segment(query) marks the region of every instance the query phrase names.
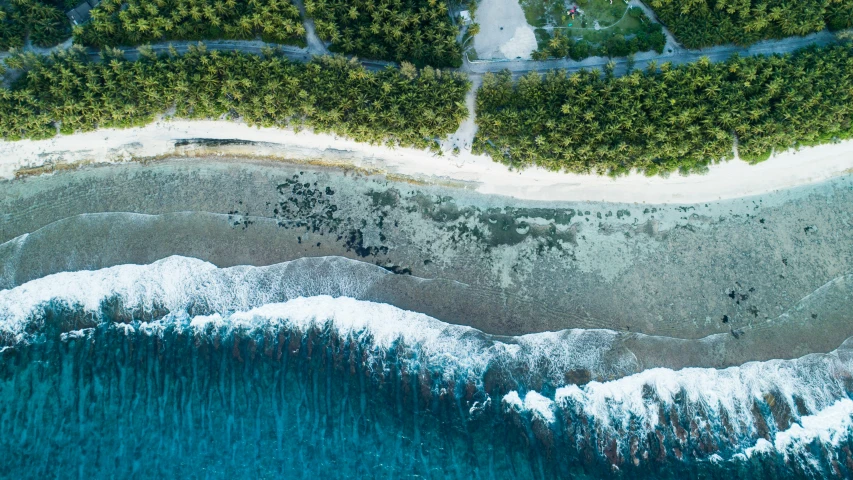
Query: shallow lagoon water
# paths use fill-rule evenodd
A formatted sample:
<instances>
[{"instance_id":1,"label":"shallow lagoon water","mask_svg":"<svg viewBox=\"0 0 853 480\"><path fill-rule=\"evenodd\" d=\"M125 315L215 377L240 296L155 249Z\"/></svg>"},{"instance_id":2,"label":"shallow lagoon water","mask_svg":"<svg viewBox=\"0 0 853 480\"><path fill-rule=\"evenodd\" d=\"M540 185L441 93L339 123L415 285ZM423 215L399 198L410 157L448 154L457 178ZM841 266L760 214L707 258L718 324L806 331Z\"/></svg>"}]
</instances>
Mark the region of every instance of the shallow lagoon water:
<instances>
[{"instance_id":1,"label":"shallow lagoon water","mask_svg":"<svg viewBox=\"0 0 853 480\"><path fill-rule=\"evenodd\" d=\"M437 186L413 184L352 172L231 159L174 159L147 165L133 164L84 169L5 183L0 222L0 279L7 288L50 273L132 263L150 263L173 254L201 258L218 266L267 265L307 257L344 256L439 282L456 282L467 285L471 301L457 300L452 308L429 313L446 321L470 322L484 331L511 335L569 328L604 328L681 338L696 338L755 327L786 314L828 284L853 272L853 177L762 196L696 205L667 205L525 202ZM803 314L833 328L846 323L846 303L829 302ZM414 291L406 298L439 307L442 297ZM822 352L838 347L837 335L824 345ZM507 300L499 303L477 301L480 295ZM391 303L422 312L420 305ZM466 310L463 319L451 318L455 310ZM780 349L767 355L790 355Z\"/></svg>"}]
</instances>

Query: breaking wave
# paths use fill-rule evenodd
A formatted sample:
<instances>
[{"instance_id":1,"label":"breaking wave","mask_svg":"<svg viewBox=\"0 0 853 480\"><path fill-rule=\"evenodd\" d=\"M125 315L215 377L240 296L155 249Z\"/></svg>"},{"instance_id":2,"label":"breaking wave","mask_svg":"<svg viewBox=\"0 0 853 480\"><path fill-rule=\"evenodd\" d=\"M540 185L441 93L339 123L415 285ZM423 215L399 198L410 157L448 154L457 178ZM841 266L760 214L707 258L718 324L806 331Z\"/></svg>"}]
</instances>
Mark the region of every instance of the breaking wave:
<instances>
[{"instance_id":1,"label":"breaking wave","mask_svg":"<svg viewBox=\"0 0 853 480\"><path fill-rule=\"evenodd\" d=\"M41 478L68 474L147 478L173 477L218 478L301 477L572 478L620 476L650 478L849 478L853 472L853 340L828 354L812 354L797 359L754 362L725 369L644 369L621 347L618 333L606 330L569 330L502 338L389 305L355 299L376 279L389 274L378 267L352 270L343 259L317 259L311 271L288 265L220 269L201 261L174 256L146 266L125 265L92 272L60 273L0 292L0 444L5 470L15 478Z\"/></svg>"}]
</instances>

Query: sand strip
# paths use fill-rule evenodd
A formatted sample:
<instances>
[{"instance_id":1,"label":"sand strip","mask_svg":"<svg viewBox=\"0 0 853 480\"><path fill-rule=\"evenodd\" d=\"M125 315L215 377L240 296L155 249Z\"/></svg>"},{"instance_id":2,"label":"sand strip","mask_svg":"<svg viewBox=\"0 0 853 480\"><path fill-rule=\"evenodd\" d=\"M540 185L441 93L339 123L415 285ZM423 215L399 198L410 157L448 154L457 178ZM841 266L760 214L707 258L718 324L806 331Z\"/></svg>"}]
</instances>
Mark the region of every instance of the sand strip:
<instances>
[{"instance_id":1,"label":"sand strip","mask_svg":"<svg viewBox=\"0 0 853 480\"><path fill-rule=\"evenodd\" d=\"M485 156L477 156L464 151L457 155L446 153L442 156L421 150L370 145L331 135L270 128L257 128L230 121L158 121L146 127L121 130L107 129L35 141L0 142L0 177L12 178L19 170L44 166L94 162L116 162L172 155L209 155L217 152L209 147L195 154L192 148L175 147L184 139L213 139L242 141L242 145L221 146L219 152L227 155L256 156L301 162L310 161L355 167L432 183L453 184L463 183L479 193L496 194L527 200L562 201L595 201L641 203L696 203L755 195L825 180L853 172L853 140L781 153L756 166L737 160L712 166L706 175L652 177L636 174L614 179L606 176L558 173L536 168L513 171Z\"/></svg>"}]
</instances>

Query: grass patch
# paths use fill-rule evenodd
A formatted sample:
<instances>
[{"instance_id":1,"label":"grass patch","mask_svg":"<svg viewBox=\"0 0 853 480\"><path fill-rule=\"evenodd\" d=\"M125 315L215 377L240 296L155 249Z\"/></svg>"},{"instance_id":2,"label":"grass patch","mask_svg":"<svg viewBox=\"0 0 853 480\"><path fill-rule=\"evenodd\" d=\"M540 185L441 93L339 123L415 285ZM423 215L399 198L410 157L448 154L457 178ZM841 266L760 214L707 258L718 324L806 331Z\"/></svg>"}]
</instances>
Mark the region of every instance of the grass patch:
<instances>
[{"instance_id":1,"label":"grass patch","mask_svg":"<svg viewBox=\"0 0 853 480\"><path fill-rule=\"evenodd\" d=\"M653 23L649 18L627 14L613 25L597 30L591 28L574 27L566 29L567 35L575 37L580 37L592 43L602 43L615 35L621 35L625 36L636 35L646 30L647 27Z\"/></svg>"},{"instance_id":2,"label":"grass patch","mask_svg":"<svg viewBox=\"0 0 853 480\"><path fill-rule=\"evenodd\" d=\"M536 35L539 48L533 55L533 59L540 60L553 57L559 58L566 57L578 60L597 55L613 57L624 57L635 53L652 50L662 52L666 42L661 25L651 20L638 7L632 7L625 10L624 14L608 27L604 27L597 30L593 29L594 24L586 14L576 17L570 28L536 29ZM623 0L613 0L622 4L613 6L625 7ZM609 6L609 0L603 0ZM607 12L615 14L615 10Z\"/></svg>"},{"instance_id":3,"label":"grass patch","mask_svg":"<svg viewBox=\"0 0 853 480\"><path fill-rule=\"evenodd\" d=\"M553 26L558 24L561 18L565 16L566 8L566 2L563 0L521 0L520 5L524 11L526 20L529 25L536 27Z\"/></svg>"},{"instance_id":4,"label":"grass patch","mask_svg":"<svg viewBox=\"0 0 853 480\"><path fill-rule=\"evenodd\" d=\"M601 28L610 27L624 19L628 6L623 0L616 0L611 4L609 0L521 0L520 4L524 12L527 23L535 27L565 27L572 23L576 27L580 27L582 23L588 28L593 29L596 20ZM576 4L583 13L572 18L568 13L569 9Z\"/></svg>"},{"instance_id":5,"label":"grass patch","mask_svg":"<svg viewBox=\"0 0 853 480\"><path fill-rule=\"evenodd\" d=\"M619 21L624 16L628 6L623 0L614 0L612 5L609 0L577 0L577 4L584 13L590 23L590 29L593 21L597 20L602 28L613 25Z\"/></svg>"}]
</instances>

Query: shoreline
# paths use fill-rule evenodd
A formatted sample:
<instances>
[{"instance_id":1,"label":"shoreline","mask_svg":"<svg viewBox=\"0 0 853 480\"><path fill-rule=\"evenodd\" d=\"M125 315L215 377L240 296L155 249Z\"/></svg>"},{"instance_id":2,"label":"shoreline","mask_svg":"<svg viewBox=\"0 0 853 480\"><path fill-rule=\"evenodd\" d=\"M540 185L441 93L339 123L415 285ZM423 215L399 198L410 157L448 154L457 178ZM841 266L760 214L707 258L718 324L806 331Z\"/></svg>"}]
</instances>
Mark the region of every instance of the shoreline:
<instances>
[{"instance_id":1,"label":"shoreline","mask_svg":"<svg viewBox=\"0 0 853 480\"><path fill-rule=\"evenodd\" d=\"M152 262L173 254L202 259L221 267L240 265L268 265L306 257L342 256L420 278L441 280L434 289L404 288L390 303L495 333L516 334L571 328L603 328L672 337L697 338L720 333L734 337L731 332L759 326L790 311L802 313L803 324L847 324L850 281L835 283L833 279L853 273L849 223L853 176L761 196L691 206L509 201L505 197L485 196L468 190L401 182L384 176L305 165L275 164L268 161L211 157L164 159L147 165L136 162L63 171L6 182L0 225L0 280L6 288L52 273Z\"/></svg>"},{"instance_id":2,"label":"shoreline","mask_svg":"<svg viewBox=\"0 0 853 480\"><path fill-rule=\"evenodd\" d=\"M160 120L144 127L125 129L106 129L33 141L0 142L0 178L11 179L29 170L59 169L72 168L78 164L142 161L172 156L198 157L211 156L247 157L343 168L353 168L422 183L461 187L480 193L534 201L586 201L616 203L692 204L752 196L823 181L853 173L853 140L782 152L754 166L736 159L711 166L705 175L650 177L637 173L617 178L592 174L586 175L548 171L537 167L514 171L484 155L472 155L468 147L456 156L446 151L441 157L429 151L409 148L393 148L363 143L329 134L273 128L259 128L231 121Z\"/></svg>"}]
</instances>

